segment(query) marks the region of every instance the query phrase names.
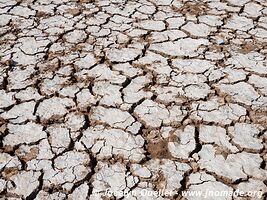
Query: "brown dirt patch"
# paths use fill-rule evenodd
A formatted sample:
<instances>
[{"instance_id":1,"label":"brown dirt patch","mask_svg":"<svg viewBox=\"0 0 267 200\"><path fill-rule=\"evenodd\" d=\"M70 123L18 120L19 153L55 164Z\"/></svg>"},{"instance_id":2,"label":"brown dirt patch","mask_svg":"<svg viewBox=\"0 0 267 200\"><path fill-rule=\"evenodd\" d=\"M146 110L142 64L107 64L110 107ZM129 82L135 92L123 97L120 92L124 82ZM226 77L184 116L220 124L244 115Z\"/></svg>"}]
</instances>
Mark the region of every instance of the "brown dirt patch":
<instances>
[{"instance_id":1,"label":"brown dirt patch","mask_svg":"<svg viewBox=\"0 0 267 200\"><path fill-rule=\"evenodd\" d=\"M263 47L267 45L267 43L263 42L263 43L258 42L250 43L247 42L240 46L240 48L239 52L245 54L247 54L253 51L256 51L263 48Z\"/></svg>"},{"instance_id":2,"label":"brown dirt patch","mask_svg":"<svg viewBox=\"0 0 267 200\"><path fill-rule=\"evenodd\" d=\"M154 181L153 182L153 183L155 187L158 191L160 190L164 190L166 186L166 180L162 172L159 172L157 179Z\"/></svg>"},{"instance_id":3,"label":"brown dirt patch","mask_svg":"<svg viewBox=\"0 0 267 200\"><path fill-rule=\"evenodd\" d=\"M6 130L7 129L6 124L2 124L4 125L0 125L0 135L2 135Z\"/></svg>"},{"instance_id":4,"label":"brown dirt patch","mask_svg":"<svg viewBox=\"0 0 267 200\"><path fill-rule=\"evenodd\" d=\"M92 3L96 2L96 0L79 0L80 3Z\"/></svg>"},{"instance_id":5,"label":"brown dirt patch","mask_svg":"<svg viewBox=\"0 0 267 200\"><path fill-rule=\"evenodd\" d=\"M179 8L173 7L173 10L177 12L181 13L185 15L185 14L194 15L203 15L207 13L205 12L209 10L209 9L208 5L206 3L198 2L196 3L188 2L183 5L183 6Z\"/></svg>"},{"instance_id":6,"label":"brown dirt patch","mask_svg":"<svg viewBox=\"0 0 267 200\"><path fill-rule=\"evenodd\" d=\"M225 161L230 153L231 154L230 150L222 147L216 147L215 155L221 155L224 157Z\"/></svg>"},{"instance_id":7,"label":"brown dirt patch","mask_svg":"<svg viewBox=\"0 0 267 200\"><path fill-rule=\"evenodd\" d=\"M27 162L28 161L32 160L32 159L36 158L39 153L39 149L36 147L32 147L34 148L31 148L29 152L23 153L25 152L21 152L18 150L16 150L16 154L18 154L18 157L21 157L19 158Z\"/></svg>"},{"instance_id":8,"label":"brown dirt patch","mask_svg":"<svg viewBox=\"0 0 267 200\"><path fill-rule=\"evenodd\" d=\"M254 123L262 125L265 128L267 128L267 110L265 111L251 111L249 114L250 117L253 122Z\"/></svg>"},{"instance_id":9,"label":"brown dirt patch","mask_svg":"<svg viewBox=\"0 0 267 200\"><path fill-rule=\"evenodd\" d=\"M39 18L47 17L49 14L45 12L41 11L39 11L36 13L36 17Z\"/></svg>"},{"instance_id":10,"label":"brown dirt patch","mask_svg":"<svg viewBox=\"0 0 267 200\"><path fill-rule=\"evenodd\" d=\"M81 12L82 11L78 8L71 8L73 9L68 9L66 10L68 14L70 14L74 16L76 16L80 14Z\"/></svg>"},{"instance_id":11,"label":"brown dirt patch","mask_svg":"<svg viewBox=\"0 0 267 200\"><path fill-rule=\"evenodd\" d=\"M11 168L6 168L3 172L2 174L4 176L2 177L9 178L17 174L18 174L18 169L14 167L9 167Z\"/></svg>"},{"instance_id":12,"label":"brown dirt patch","mask_svg":"<svg viewBox=\"0 0 267 200\"><path fill-rule=\"evenodd\" d=\"M164 159L168 159L172 157L171 154L168 149L168 142L167 140L159 139L158 140L150 141L149 140L148 147L148 151L152 158Z\"/></svg>"}]
</instances>

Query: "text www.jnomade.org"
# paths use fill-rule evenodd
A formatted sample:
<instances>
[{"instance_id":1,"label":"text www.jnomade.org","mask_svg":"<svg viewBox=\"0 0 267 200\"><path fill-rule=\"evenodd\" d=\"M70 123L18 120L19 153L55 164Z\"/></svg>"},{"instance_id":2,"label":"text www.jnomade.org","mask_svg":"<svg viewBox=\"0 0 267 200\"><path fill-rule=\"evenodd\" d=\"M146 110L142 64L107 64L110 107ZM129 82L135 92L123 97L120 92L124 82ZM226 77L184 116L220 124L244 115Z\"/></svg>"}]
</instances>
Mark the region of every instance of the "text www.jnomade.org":
<instances>
[{"instance_id":1,"label":"text www.jnomade.org","mask_svg":"<svg viewBox=\"0 0 267 200\"><path fill-rule=\"evenodd\" d=\"M260 198L264 195L262 191L247 191L245 192L238 189L234 191L230 191L208 190L201 191L196 190L190 191L182 191L181 194L184 197L201 197L205 198L212 197L228 197L226 196L233 197L249 197ZM141 196L147 196L156 197L161 196L170 197L178 194L178 192L177 191L173 191L163 190L155 191L144 189L136 191L114 191L107 189L104 195L109 197L114 196L120 197Z\"/></svg>"}]
</instances>

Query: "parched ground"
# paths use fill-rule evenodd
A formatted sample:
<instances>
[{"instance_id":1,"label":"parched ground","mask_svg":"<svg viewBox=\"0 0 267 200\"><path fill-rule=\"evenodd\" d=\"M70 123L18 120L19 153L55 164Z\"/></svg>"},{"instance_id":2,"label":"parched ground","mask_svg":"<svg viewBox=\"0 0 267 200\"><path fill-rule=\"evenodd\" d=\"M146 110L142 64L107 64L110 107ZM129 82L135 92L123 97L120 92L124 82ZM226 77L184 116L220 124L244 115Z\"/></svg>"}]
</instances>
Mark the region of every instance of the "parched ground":
<instances>
[{"instance_id":1,"label":"parched ground","mask_svg":"<svg viewBox=\"0 0 267 200\"><path fill-rule=\"evenodd\" d=\"M205 199L234 200L265 199L267 190L267 59L267 0L205 0L201 1L173 0L7 0L0 0L0 148L0 198L10 200L24 199L53 200L93 200L120 199L139 200L186 199L190 200ZM243 191L244 195L208 197L182 196L185 191L208 191ZM165 190L172 194L144 195L143 190L151 192ZM260 197L248 195L252 191L259 191L266 194Z\"/></svg>"}]
</instances>

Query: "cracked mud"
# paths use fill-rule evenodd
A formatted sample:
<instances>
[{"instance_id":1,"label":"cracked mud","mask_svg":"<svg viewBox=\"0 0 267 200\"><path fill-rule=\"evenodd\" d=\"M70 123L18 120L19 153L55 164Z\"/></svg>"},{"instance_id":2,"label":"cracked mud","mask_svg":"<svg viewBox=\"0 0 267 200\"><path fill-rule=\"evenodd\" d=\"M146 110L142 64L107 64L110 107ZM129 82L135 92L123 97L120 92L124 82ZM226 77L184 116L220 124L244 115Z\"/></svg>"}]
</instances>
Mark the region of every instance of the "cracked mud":
<instances>
[{"instance_id":1,"label":"cracked mud","mask_svg":"<svg viewBox=\"0 0 267 200\"><path fill-rule=\"evenodd\" d=\"M210 196L204 199L234 200L263 199L267 197L267 60L267 0L207 0L199 1L175 0L0 0L0 148L0 198L10 200L58 200L62 199L73 200L127 199L131 200L152 199L182 199L195 200L204 198L197 196L183 196L184 191L242 191L246 194L234 196ZM150 192L168 190L172 195L142 196L143 189ZM248 196L251 190L261 191L263 195L259 198Z\"/></svg>"}]
</instances>

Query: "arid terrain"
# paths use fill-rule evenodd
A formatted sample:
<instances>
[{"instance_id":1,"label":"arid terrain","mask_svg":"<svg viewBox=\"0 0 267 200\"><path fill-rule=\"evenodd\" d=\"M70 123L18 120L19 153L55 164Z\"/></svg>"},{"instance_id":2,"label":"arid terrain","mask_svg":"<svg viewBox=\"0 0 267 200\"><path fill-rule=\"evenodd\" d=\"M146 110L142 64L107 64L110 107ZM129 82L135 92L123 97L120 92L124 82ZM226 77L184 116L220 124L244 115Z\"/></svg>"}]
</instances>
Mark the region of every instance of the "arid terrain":
<instances>
[{"instance_id":1,"label":"arid terrain","mask_svg":"<svg viewBox=\"0 0 267 200\"><path fill-rule=\"evenodd\" d=\"M266 0L125 0L0 0L0 200L106 200L111 199L142 200L251 200L267 198L267 4ZM195 191L201 194L185 195Z\"/></svg>"}]
</instances>

